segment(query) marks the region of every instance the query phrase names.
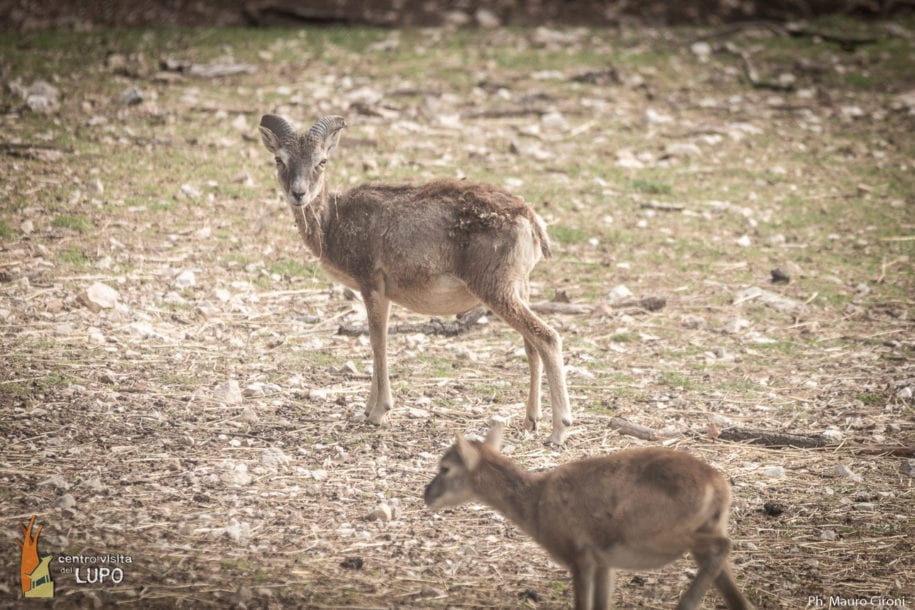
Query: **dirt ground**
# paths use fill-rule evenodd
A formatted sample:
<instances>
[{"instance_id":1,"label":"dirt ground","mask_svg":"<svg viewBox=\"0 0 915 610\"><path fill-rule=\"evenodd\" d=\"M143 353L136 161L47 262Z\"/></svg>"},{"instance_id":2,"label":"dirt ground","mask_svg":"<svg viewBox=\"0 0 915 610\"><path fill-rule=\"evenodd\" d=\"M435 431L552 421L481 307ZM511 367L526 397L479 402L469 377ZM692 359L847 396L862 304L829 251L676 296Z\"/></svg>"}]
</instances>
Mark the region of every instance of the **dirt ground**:
<instances>
[{"instance_id":1,"label":"dirt ground","mask_svg":"<svg viewBox=\"0 0 915 610\"><path fill-rule=\"evenodd\" d=\"M18 525L37 514L40 553L51 554L56 607L560 608L571 605L570 577L514 526L481 505L432 514L422 503L422 491L456 432L483 434L492 416L507 418L506 451L527 468L539 469L632 446L666 445L693 452L725 472L733 487L733 559L738 583L760 609L914 603L913 460L915 185L915 21L865 22L829 18L787 29L767 24L697 28L533 29L190 29L30 33L3 36L0 213L0 606L20 607ZM535 435L521 430L528 373L520 337L490 314L457 337L436 336L416 326L390 336L389 357L396 403L389 428L373 428L362 417L371 359L367 336L337 333L365 322L359 299L332 282L300 242L255 128L263 112L278 112L304 128L323 114L344 114L349 125L328 170L332 189L372 180L414 182L447 176L495 183L523 196L548 222L555 255L534 269L532 300L573 311L542 314L562 335L576 426L563 449L546 446L548 419ZM614 600L622 608L671 608L695 571L686 557L661 570L621 573ZM734 428L799 435L815 447L774 447L727 439ZM94 565L71 562L101 556L124 571L121 582L82 583ZM621 434L613 417L651 428L657 441ZM391 323L421 325L429 320L395 306ZM639 304L648 296L664 306L650 310ZM703 607L722 607L710 591Z\"/></svg>"}]
</instances>

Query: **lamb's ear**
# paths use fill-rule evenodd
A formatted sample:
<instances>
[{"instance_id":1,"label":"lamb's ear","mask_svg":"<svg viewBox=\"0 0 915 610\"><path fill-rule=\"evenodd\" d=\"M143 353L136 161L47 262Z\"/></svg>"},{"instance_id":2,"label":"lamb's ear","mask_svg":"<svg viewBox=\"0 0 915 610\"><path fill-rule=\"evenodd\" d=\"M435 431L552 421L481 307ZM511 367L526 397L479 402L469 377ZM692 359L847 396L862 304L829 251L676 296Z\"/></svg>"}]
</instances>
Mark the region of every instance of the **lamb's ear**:
<instances>
[{"instance_id":1,"label":"lamb's ear","mask_svg":"<svg viewBox=\"0 0 915 610\"><path fill-rule=\"evenodd\" d=\"M501 449L504 426L504 423L499 421L493 421L491 426L484 441L484 444L497 451Z\"/></svg>"},{"instance_id":2,"label":"lamb's ear","mask_svg":"<svg viewBox=\"0 0 915 610\"><path fill-rule=\"evenodd\" d=\"M479 450L468 441L459 432L456 436L456 440L455 444L459 455L467 470L471 471L475 469L479 462L480 458Z\"/></svg>"},{"instance_id":3,"label":"lamb's ear","mask_svg":"<svg viewBox=\"0 0 915 610\"><path fill-rule=\"evenodd\" d=\"M288 137L295 134L294 128L284 119L276 115L268 114L262 117L259 128L263 143L270 152L276 154L282 146L281 142Z\"/></svg>"},{"instance_id":4,"label":"lamb's ear","mask_svg":"<svg viewBox=\"0 0 915 610\"><path fill-rule=\"evenodd\" d=\"M325 116L318 120L306 135L306 139L310 142L323 147L323 153L325 157L337 146L343 128L346 127L346 120L341 116Z\"/></svg>"}]
</instances>

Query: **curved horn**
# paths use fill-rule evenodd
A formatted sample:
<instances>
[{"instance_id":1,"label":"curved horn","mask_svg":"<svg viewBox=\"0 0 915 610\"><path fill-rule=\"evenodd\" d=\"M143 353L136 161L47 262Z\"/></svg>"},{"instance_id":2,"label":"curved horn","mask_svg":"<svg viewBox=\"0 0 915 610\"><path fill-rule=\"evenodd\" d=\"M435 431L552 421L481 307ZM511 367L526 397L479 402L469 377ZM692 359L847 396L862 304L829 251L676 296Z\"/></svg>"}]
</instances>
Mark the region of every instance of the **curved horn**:
<instances>
[{"instance_id":1,"label":"curved horn","mask_svg":"<svg viewBox=\"0 0 915 610\"><path fill-rule=\"evenodd\" d=\"M261 128L265 128L274 134L280 141L296 134L295 130L290 123L283 118L277 115L267 114L262 117L260 124Z\"/></svg>"},{"instance_id":2,"label":"curved horn","mask_svg":"<svg viewBox=\"0 0 915 610\"><path fill-rule=\"evenodd\" d=\"M343 116L326 116L319 119L306 134L306 139L311 142L322 142L328 136L338 131L347 125Z\"/></svg>"}]
</instances>

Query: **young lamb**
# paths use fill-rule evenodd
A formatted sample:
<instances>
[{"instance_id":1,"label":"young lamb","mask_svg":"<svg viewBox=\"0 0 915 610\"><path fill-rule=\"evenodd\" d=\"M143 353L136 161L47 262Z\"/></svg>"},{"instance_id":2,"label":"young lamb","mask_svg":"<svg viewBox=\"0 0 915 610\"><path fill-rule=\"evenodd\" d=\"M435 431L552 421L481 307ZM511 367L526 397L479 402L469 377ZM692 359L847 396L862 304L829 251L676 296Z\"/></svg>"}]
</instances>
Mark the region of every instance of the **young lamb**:
<instances>
[{"instance_id":1,"label":"young lamb","mask_svg":"<svg viewBox=\"0 0 915 610\"><path fill-rule=\"evenodd\" d=\"M572 570L576 610L602 610L610 607L616 569L643 570L660 568L690 551L700 570L678 602L679 610L695 609L713 582L731 610L752 608L734 582L728 557L731 546L727 533L730 493L727 481L717 470L687 453L663 448L625 449L609 455L568 463L550 471L531 473L523 470L500 453L502 425L495 425L483 443L466 440L461 434L440 461L440 471L425 489L424 502L433 509L456 506L472 500L491 506L523 529L557 561Z\"/></svg>"},{"instance_id":2,"label":"young lamb","mask_svg":"<svg viewBox=\"0 0 915 610\"><path fill-rule=\"evenodd\" d=\"M366 307L373 357L373 371L366 411L370 423L384 424L393 405L386 359L387 323L391 301L422 314L443 315L464 313L482 302L522 335L530 369L530 388L527 402L525 428L535 431L541 415L540 385L542 368L546 368L553 416L551 442L562 445L572 420L564 373L560 336L529 309L529 274L540 258L551 254L543 220L520 198L491 185L445 180L422 185L365 184L342 193L328 194L325 176L328 157L337 144L345 121L341 116L322 117L307 133L299 133L283 117L263 115L259 129L265 146L275 157L279 182L290 205L301 237L331 276L360 293Z\"/></svg>"}]
</instances>

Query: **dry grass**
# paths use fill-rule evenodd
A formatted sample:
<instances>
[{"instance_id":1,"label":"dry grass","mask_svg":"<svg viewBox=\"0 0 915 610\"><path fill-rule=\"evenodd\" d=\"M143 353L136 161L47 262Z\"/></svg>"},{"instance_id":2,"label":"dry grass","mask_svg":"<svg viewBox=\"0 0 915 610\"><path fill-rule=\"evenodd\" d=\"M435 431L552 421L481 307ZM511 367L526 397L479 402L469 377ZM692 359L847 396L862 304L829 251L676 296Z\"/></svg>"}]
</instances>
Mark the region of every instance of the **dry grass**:
<instances>
[{"instance_id":1,"label":"dry grass","mask_svg":"<svg viewBox=\"0 0 915 610\"><path fill-rule=\"evenodd\" d=\"M747 30L731 37L769 77L791 71L798 79L793 93L750 88L732 54L716 52L703 64L689 48L705 31L632 29L575 33L546 44L534 32L192 31L37 35L4 41L8 79L58 76L62 109L51 118L20 111L21 101L5 94L0 261L0 428L5 442L0 450L0 605L18 606L17 522L39 514L42 553L132 555L123 584L79 586L70 574L56 574L58 606L391 608L568 606L572 597L568 576L508 522L478 506L433 515L422 506L421 492L455 431L483 432L491 415L509 416L508 450L532 469L649 442L619 436L607 423L613 414L650 427L702 431L711 423L835 436L828 450L778 450L693 436L672 442L725 470L734 486L733 534L737 580L760 608L802 608L811 596L913 598L912 478L900 472L902 458L860 454L859 445L914 445L911 393L913 386L913 116L896 97L912 87L912 24L820 23L871 32L881 41L848 54L831 45ZM266 110L278 110L302 125L324 112L345 113L351 123L329 175L332 184L459 175L511 185L549 219L557 256L534 271L536 301L566 290L573 302L599 306L593 315L549 316L564 338L576 429L561 452L520 431L528 374L519 337L495 318L457 339L395 334L389 350L396 404L389 430L372 429L361 418L371 354L366 338L335 335L338 325L358 323L365 315L305 254L272 180L270 159L256 139L255 120ZM616 598L620 607L671 608L694 566L687 558L657 572L621 575ZM212 81L159 73L161 56L207 61L227 54L258 67L255 72ZM608 290L622 282L638 296L666 295L667 307L653 313L605 307ZM118 288L119 307L92 314L76 297L95 280ZM802 304L790 314L736 293L756 285ZM230 378L251 389L240 404L221 403L213 391ZM136 84L147 96L137 107L117 103L123 89ZM574 76L616 68L621 79L579 83ZM364 519L380 501L396 508L390 523ZM792 275L789 285L770 285L768 272L777 266ZM423 319L395 308L393 323ZM193 285L176 281L187 269L194 272ZM541 115L560 112L567 127ZM836 474L841 463L861 479Z\"/></svg>"}]
</instances>

